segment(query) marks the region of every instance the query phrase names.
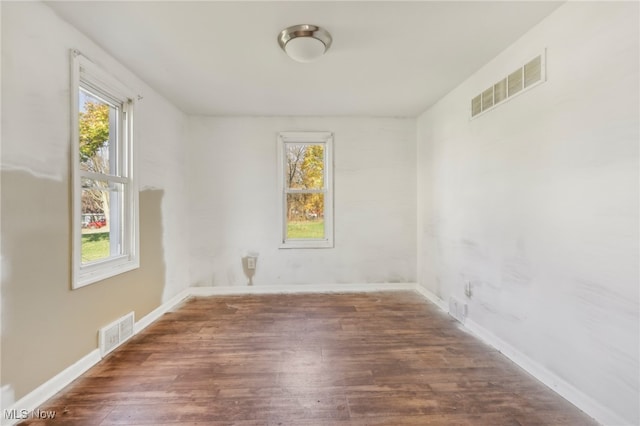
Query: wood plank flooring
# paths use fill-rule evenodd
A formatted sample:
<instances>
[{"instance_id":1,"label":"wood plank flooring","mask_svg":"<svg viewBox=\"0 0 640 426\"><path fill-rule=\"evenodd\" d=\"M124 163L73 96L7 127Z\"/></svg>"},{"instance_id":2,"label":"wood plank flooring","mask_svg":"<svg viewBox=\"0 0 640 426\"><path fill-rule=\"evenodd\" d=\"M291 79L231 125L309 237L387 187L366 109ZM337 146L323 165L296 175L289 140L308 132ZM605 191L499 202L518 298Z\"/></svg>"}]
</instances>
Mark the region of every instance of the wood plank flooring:
<instances>
[{"instance_id":1,"label":"wood plank flooring","mask_svg":"<svg viewBox=\"0 0 640 426\"><path fill-rule=\"evenodd\" d=\"M41 407L56 412L55 421L29 420L21 424L110 425L442 425L589 425L597 423L537 381L500 354L459 329L454 320L413 292L385 292L379 293L234 296L190 299L136 336Z\"/></svg>"}]
</instances>

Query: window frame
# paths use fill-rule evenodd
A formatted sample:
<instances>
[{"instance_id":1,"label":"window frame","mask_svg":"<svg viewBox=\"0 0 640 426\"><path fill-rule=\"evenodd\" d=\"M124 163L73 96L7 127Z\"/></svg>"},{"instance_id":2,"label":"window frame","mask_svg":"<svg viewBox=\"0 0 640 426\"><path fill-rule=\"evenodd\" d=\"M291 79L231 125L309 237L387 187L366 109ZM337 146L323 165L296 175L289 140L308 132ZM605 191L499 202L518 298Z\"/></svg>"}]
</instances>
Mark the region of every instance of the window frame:
<instances>
[{"instance_id":1,"label":"window frame","mask_svg":"<svg viewBox=\"0 0 640 426\"><path fill-rule=\"evenodd\" d=\"M133 130L135 98L129 89L76 50L71 50L71 149L72 224L72 276L71 285L72 289L78 289L116 275L139 268L140 264L139 249L139 228L138 189L136 175L136 160ZM121 254L83 264L82 259L82 178L105 181L122 185L122 198L121 215L119 222L122 229ZM117 104L120 110L117 120L117 167L116 171L106 174L84 171L80 167L79 118L80 109L79 94L81 88Z\"/></svg>"},{"instance_id":2,"label":"window frame","mask_svg":"<svg viewBox=\"0 0 640 426\"><path fill-rule=\"evenodd\" d=\"M278 173L279 203L280 233L280 240L279 249L324 248L334 248L334 205L333 182L333 133L325 131L307 131L305 132L279 132L278 137ZM288 193L324 193L324 239L287 239L287 197ZM287 188L285 176L286 160L285 148L287 144L306 145L324 145L323 189L310 190L293 190Z\"/></svg>"}]
</instances>

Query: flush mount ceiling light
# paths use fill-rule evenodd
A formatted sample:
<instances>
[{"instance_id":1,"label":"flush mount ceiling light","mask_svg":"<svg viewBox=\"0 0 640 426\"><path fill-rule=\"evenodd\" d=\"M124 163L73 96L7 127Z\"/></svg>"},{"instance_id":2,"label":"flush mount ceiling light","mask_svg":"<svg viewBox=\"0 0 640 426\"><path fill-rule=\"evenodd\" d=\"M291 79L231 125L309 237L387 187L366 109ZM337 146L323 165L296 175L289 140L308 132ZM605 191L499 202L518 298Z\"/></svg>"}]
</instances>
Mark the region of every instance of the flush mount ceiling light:
<instances>
[{"instance_id":1,"label":"flush mount ceiling light","mask_svg":"<svg viewBox=\"0 0 640 426\"><path fill-rule=\"evenodd\" d=\"M329 48L332 42L332 38L328 31L315 25L303 24L289 27L280 32L278 36L278 43L282 49L286 52L289 57L299 62L310 62L322 56Z\"/></svg>"}]
</instances>

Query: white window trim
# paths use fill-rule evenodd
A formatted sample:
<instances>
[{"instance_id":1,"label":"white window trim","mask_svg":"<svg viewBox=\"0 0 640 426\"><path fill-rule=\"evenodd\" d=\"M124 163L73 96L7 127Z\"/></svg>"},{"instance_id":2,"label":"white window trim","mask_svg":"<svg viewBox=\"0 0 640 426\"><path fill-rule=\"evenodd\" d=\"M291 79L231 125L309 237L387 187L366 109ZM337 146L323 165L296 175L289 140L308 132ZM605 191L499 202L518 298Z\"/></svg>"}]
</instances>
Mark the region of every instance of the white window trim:
<instances>
[{"instance_id":1,"label":"white window trim","mask_svg":"<svg viewBox=\"0 0 640 426\"><path fill-rule=\"evenodd\" d=\"M333 172L333 134L329 132L279 132L278 137L278 173L280 232L280 240L279 249L324 248L334 248L334 239ZM325 193L324 202L324 217L325 239L286 239L287 226L286 209L286 197L287 193L285 179L285 143L307 144L314 145L321 144L325 146L324 153L324 188L316 191ZM316 192L313 190L305 190L300 192Z\"/></svg>"},{"instance_id":2,"label":"white window trim","mask_svg":"<svg viewBox=\"0 0 640 426\"><path fill-rule=\"evenodd\" d=\"M71 146L72 210L72 289L77 289L122 273L139 268L139 231L138 188L135 173L136 155L133 137L134 97L131 91L76 50L71 50ZM82 265L81 254L81 223L82 219L81 206L81 177L87 177L80 171L79 128L78 118L80 109L78 94L81 82L87 81L121 101L123 105L123 112L127 114L125 124L119 135L123 152L120 165L122 177L112 176L110 180L126 183L125 204L130 207L123 212L124 231L123 244L127 252L123 255Z\"/></svg>"}]
</instances>

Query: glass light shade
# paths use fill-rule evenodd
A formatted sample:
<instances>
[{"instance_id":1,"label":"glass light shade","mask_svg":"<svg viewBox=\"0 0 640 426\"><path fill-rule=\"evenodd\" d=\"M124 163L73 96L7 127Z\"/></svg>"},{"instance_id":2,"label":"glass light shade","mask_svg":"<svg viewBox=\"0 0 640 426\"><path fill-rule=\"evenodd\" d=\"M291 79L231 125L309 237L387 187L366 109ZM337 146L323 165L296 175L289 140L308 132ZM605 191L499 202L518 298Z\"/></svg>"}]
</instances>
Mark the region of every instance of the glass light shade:
<instances>
[{"instance_id":1,"label":"glass light shade","mask_svg":"<svg viewBox=\"0 0 640 426\"><path fill-rule=\"evenodd\" d=\"M285 50L288 56L299 62L310 62L322 56L326 50L325 44L321 41L313 37L297 37L290 40L286 43Z\"/></svg>"}]
</instances>

